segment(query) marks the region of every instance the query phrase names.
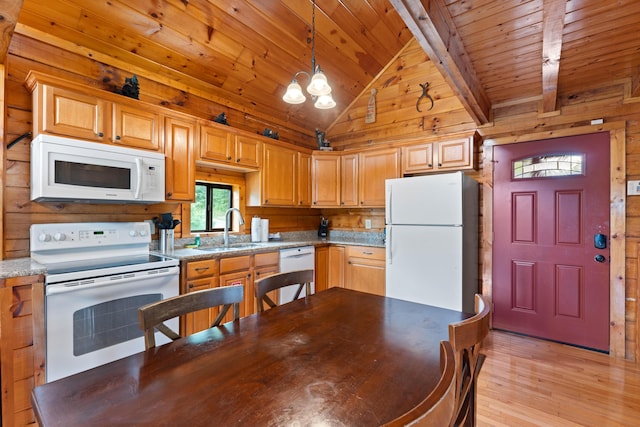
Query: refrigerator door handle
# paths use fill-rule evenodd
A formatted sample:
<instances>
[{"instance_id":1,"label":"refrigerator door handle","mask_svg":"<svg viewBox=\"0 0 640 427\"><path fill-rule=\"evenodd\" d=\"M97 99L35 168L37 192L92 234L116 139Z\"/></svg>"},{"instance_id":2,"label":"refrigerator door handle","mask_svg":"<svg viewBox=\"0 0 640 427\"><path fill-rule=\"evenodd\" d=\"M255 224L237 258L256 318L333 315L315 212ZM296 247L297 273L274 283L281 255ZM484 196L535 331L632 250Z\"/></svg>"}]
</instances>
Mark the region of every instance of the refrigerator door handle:
<instances>
[{"instance_id":1,"label":"refrigerator door handle","mask_svg":"<svg viewBox=\"0 0 640 427\"><path fill-rule=\"evenodd\" d=\"M386 238L386 242L385 246L386 250L386 256L387 264L390 265L392 264L392 254L391 250L392 238L392 227L391 225L387 225Z\"/></svg>"},{"instance_id":2,"label":"refrigerator door handle","mask_svg":"<svg viewBox=\"0 0 640 427\"><path fill-rule=\"evenodd\" d=\"M392 187L391 185L387 183L386 186L386 203L385 216L385 220L386 224L390 224L392 223L391 219L392 201L391 193L392 195Z\"/></svg>"}]
</instances>

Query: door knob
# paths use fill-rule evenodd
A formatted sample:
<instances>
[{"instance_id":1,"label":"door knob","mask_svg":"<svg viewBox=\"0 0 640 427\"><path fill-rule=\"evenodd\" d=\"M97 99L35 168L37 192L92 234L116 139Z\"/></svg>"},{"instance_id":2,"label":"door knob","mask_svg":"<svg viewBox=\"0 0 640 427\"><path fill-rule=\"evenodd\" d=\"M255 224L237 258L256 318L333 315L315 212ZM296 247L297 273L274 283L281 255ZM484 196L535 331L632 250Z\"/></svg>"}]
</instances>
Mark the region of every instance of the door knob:
<instances>
[{"instance_id":1,"label":"door knob","mask_svg":"<svg viewBox=\"0 0 640 427\"><path fill-rule=\"evenodd\" d=\"M595 261L599 263L604 263L606 260L605 256L601 254L597 254L594 258Z\"/></svg>"}]
</instances>

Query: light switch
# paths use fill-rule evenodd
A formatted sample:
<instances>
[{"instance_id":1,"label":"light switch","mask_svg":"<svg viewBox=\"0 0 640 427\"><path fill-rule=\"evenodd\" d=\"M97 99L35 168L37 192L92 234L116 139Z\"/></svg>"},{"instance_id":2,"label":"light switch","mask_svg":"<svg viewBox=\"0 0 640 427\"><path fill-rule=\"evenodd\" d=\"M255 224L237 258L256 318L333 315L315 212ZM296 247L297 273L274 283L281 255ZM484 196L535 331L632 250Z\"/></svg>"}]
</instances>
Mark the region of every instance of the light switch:
<instances>
[{"instance_id":1,"label":"light switch","mask_svg":"<svg viewBox=\"0 0 640 427\"><path fill-rule=\"evenodd\" d=\"M367 229L371 229L371 221L370 219L366 219L365 222L365 228Z\"/></svg>"},{"instance_id":2,"label":"light switch","mask_svg":"<svg viewBox=\"0 0 640 427\"><path fill-rule=\"evenodd\" d=\"M634 180L632 181L627 181L627 195L640 195L640 180Z\"/></svg>"}]
</instances>

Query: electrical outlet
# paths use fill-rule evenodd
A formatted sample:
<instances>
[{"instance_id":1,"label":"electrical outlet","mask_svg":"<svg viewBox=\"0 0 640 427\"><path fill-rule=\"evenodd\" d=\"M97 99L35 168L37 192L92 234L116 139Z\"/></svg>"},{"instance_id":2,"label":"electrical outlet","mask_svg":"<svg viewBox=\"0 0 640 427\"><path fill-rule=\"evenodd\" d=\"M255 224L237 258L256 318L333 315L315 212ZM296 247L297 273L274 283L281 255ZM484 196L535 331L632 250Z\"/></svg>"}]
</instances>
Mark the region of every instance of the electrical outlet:
<instances>
[{"instance_id":1,"label":"electrical outlet","mask_svg":"<svg viewBox=\"0 0 640 427\"><path fill-rule=\"evenodd\" d=\"M372 225L371 226L371 221L370 219L366 219L365 222L365 228L367 229L371 229Z\"/></svg>"},{"instance_id":2,"label":"electrical outlet","mask_svg":"<svg viewBox=\"0 0 640 427\"><path fill-rule=\"evenodd\" d=\"M627 181L627 195L640 195L640 181L636 180L629 180L631 181Z\"/></svg>"}]
</instances>

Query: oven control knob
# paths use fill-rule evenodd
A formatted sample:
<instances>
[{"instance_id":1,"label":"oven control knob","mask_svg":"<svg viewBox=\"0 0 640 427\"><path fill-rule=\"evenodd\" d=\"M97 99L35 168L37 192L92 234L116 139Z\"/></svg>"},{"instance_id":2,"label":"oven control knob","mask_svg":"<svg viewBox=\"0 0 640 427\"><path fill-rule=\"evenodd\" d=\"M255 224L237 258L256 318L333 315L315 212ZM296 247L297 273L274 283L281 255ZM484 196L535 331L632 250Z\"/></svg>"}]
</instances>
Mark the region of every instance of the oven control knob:
<instances>
[{"instance_id":1,"label":"oven control knob","mask_svg":"<svg viewBox=\"0 0 640 427\"><path fill-rule=\"evenodd\" d=\"M138 233L137 234L136 230L130 230L129 233L130 237L136 237Z\"/></svg>"},{"instance_id":2,"label":"oven control knob","mask_svg":"<svg viewBox=\"0 0 640 427\"><path fill-rule=\"evenodd\" d=\"M147 234L148 233L144 230L140 230L140 233L139 231L140 236L146 236Z\"/></svg>"},{"instance_id":3,"label":"oven control knob","mask_svg":"<svg viewBox=\"0 0 640 427\"><path fill-rule=\"evenodd\" d=\"M55 241L64 241L66 239L66 235L63 233L55 233L53 238L54 238Z\"/></svg>"},{"instance_id":4,"label":"oven control knob","mask_svg":"<svg viewBox=\"0 0 640 427\"><path fill-rule=\"evenodd\" d=\"M47 242L51 240L51 236L50 235L46 233L43 233L38 236L38 240L41 242Z\"/></svg>"}]
</instances>

